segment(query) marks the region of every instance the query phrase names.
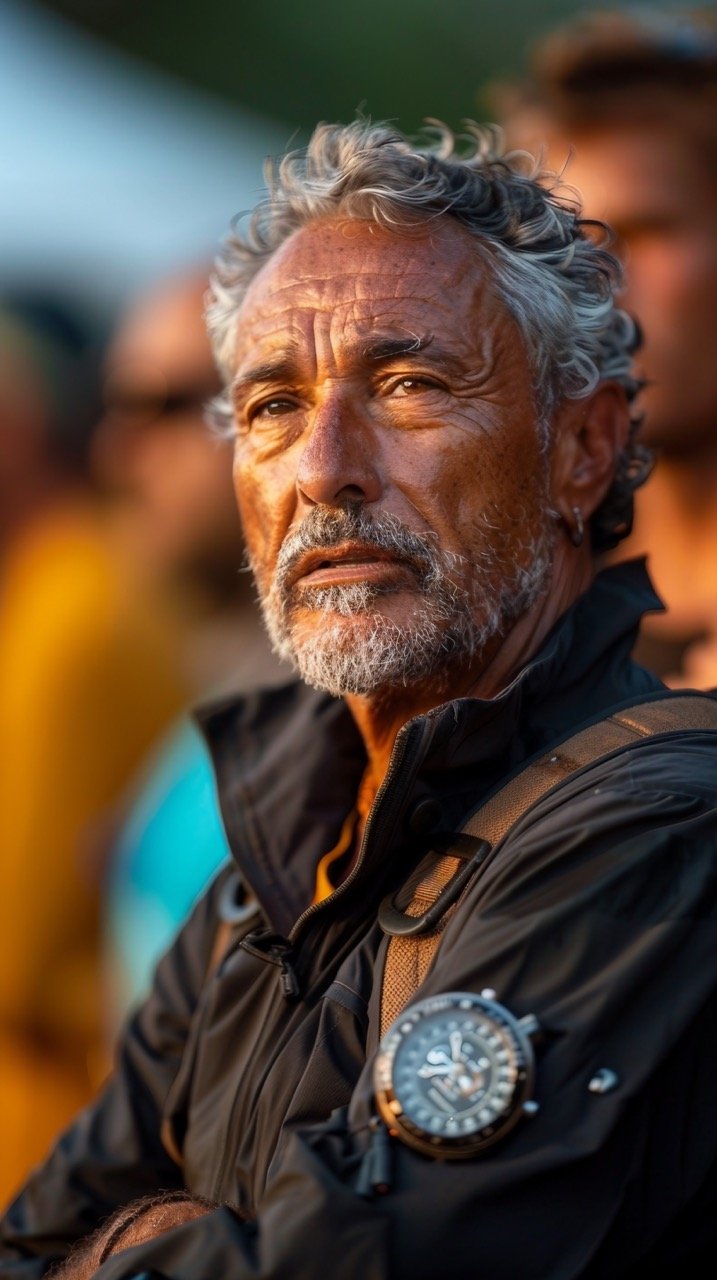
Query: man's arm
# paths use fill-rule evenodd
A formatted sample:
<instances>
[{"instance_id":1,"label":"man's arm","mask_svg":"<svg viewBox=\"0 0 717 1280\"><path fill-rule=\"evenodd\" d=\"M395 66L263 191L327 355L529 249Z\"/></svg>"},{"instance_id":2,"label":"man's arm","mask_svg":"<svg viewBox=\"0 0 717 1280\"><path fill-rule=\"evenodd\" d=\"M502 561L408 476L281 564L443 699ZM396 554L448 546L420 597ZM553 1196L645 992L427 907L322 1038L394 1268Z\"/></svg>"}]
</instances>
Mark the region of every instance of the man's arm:
<instances>
[{"instance_id":1,"label":"man's arm","mask_svg":"<svg viewBox=\"0 0 717 1280\"><path fill-rule=\"evenodd\" d=\"M215 1208L209 1202L193 1197L186 1190L142 1198L125 1206L72 1251L64 1265L52 1273L53 1280L90 1280L108 1258L117 1253L153 1239L174 1227L195 1220Z\"/></svg>"},{"instance_id":2,"label":"man's arm","mask_svg":"<svg viewBox=\"0 0 717 1280\"><path fill-rule=\"evenodd\" d=\"M117 1207L142 1196L180 1189L184 1185L179 1167L171 1160L160 1139L161 1113L181 1062L194 1009L204 984L217 923L216 900L227 872L222 872L197 906L190 921L158 968L152 995L130 1023L120 1049L116 1073L96 1103L80 1114L59 1140L45 1164L32 1175L0 1224L0 1277L42 1277L50 1265L63 1259L75 1243L107 1219Z\"/></svg>"}]
</instances>

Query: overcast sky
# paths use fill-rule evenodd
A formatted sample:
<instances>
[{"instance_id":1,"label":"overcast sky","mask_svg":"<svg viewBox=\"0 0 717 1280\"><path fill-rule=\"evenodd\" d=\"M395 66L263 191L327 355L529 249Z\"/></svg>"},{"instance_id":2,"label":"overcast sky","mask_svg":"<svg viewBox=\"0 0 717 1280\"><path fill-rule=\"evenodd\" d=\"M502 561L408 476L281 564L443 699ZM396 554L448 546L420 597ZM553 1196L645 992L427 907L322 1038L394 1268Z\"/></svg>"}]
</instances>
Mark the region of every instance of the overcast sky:
<instances>
[{"instance_id":1,"label":"overcast sky","mask_svg":"<svg viewBox=\"0 0 717 1280\"><path fill-rule=\"evenodd\" d=\"M267 153L282 150L289 140L288 129L210 100L105 48L27 0L0 0L0 117L4 123L0 140L0 279L33 277L77 287L103 306L112 305L149 280L212 252L233 213L252 205L261 186L261 164Z\"/></svg>"}]
</instances>

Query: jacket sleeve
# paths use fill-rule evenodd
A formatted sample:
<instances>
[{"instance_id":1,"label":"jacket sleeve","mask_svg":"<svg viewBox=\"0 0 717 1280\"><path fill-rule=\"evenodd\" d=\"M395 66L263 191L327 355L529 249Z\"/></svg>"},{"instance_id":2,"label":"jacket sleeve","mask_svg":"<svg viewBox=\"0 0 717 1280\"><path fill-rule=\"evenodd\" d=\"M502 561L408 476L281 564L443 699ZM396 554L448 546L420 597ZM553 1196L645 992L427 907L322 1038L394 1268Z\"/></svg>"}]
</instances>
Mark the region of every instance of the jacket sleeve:
<instances>
[{"instance_id":1,"label":"jacket sleeve","mask_svg":"<svg viewBox=\"0 0 717 1280\"><path fill-rule=\"evenodd\" d=\"M517 827L453 918L420 995L492 987L516 1016L534 1012L544 1032L538 1055L536 1097L541 1109L480 1158L445 1162L429 1159L394 1141L392 1190L380 1198L365 1201L355 1191L372 1106L371 1051L349 1108L321 1125L294 1131L251 1224L243 1223L226 1207L107 1260L97 1280L125 1280L151 1274L174 1280L321 1280L328 1274L383 1280L434 1280L439 1273L496 1280L594 1280L647 1274L656 1280L680 1269L692 1275L714 1247L714 1184L710 1179L717 1143L713 1082L717 1037L714 942L716 822L712 744L684 752L677 770L666 752L644 751L638 760L603 766L566 786ZM610 1067L618 1087L602 1096L587 1088L599 1068Z\"/></svg>"},{"instance_id":2,"label":"jacket sleeve","mask_svg":"<svg viewBox=\"0 0 717 1280\"><path fill-rule=\"evenodd\" d=\"M115 1073L98 1100L81 1114L60 1138L44 1164L30 1178L0 1223L0 1278L42 1277L52 1263L64 1257L77 1240L87 1235L119 1205L136 1197L182 1186L181 1172L162 1146L159 1135L163 1107L182 1060L191 1019L204 982L217 925L216 900L227 872L222 871L195 909L191 919L157 969L152 995L131 1021L122 1040Z\"/></svg>"}]
</instances>

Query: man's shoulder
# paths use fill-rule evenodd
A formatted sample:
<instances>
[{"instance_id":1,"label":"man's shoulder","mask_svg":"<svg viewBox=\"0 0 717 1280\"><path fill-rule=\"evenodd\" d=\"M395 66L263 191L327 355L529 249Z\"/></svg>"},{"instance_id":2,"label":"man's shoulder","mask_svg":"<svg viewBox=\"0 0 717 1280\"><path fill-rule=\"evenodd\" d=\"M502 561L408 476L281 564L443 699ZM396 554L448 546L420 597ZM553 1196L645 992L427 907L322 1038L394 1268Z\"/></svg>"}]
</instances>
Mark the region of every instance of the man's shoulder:
<instances>
[{"instance_id":1,"label":"man's shoulder","mask_svg":"<svg viewBox=\"0 0 717 1280\"><path fill-rule=\"evenodd\" d=\"M708 694L665 695L615 710L582 732L595 744L592 753L582 745L582 759L552 784L537 788L535 803L522 807L522 814L508 833L509 838L522 835L527 828L560 831L562 839L568 830L580 828L587 839L612 828L620 841L629 830L663 832L682 823L685 838L697 830L713 845L717 840L717 698ZM547 768L571 755L579 735L563 741L538 763ZM616 739L603 731L622 718L631 723ZM521 778L513 781L520 792Z\"/></svg>"},{"instance_id":2,"label":"man's shoulder","mask_svg":"<svg viewBox=\"0 0 717 1280\"><path fill-rule=\"evenodd\" d=\"M624 741L602 759L598 755L596 768L603 764L615 781L639 789L660 787L673 792L681 790L688 794L700 794L713 801L717 798L717 769L715 765L717 749L717 697L714 693L692 690L679 693L665 689L638 703L612 710L607 723L619 726L624 734Z\"/></svg>"}]
</instances>

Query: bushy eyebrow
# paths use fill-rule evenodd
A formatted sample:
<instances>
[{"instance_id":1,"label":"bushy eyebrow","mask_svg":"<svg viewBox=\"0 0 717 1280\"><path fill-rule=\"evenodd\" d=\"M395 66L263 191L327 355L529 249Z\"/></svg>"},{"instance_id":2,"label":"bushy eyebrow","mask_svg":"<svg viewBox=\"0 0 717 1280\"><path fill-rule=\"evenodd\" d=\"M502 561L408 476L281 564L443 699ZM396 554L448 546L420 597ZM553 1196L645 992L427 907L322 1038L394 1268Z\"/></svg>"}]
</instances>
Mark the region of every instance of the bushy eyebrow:
<instances>
[{"instance_id":1,"label":"bushy eyebrow","mask_svg":"<svg viewBox=\"0 0 717 1280\"><path fill-rule=\"evenodd\" d=\"M233 381L231 389L235 403L248 391L253 387L265 383L273 383L290 381L297 376L297 360L295 351L288 351L282 353L276 358L257 365L237 375Z\"/></svg>"},{"instance_id":2,"label":"bushy eyebrow","mask_svg":"<svg viewBox=\"0 0 717 1280\"><path fill-rule=\"evenodd\" d=\"M375 337L361 348L361 358L371 364L386 362L396 359L419 355L431 347L437 359L447 365L455 365L460 369L460 361L438 344L434 345L434 334L408 334L395 337ZM289 348L271 359L251 367L235 377L231 389L233 401L236 405L254 388L263 384L291 383L300 376L300 360L298 348Z\"/></svg>"},{"instance_id":3,"label":"bushy eyebrow","mask_svg":"<svg viewBox=\"0 0 717 1280\"><path fill-rule=\"evenodd\" d=\"M461 353L443 345L439 337L437 341L434 334L409 334L398 337L379 337L369 342L362 350L362 358L369 364L419 357L430 348L430 365L438 370L442 369L447 373L461 380L473 375L473 370L466 367L465 357Z\"/></svg>"},{"instance_id":4,"label":"bushy eyebrow","mask_svg":"<svg viewBox=\"0 0 717 1280\"><path fill-rule=\"evenodd\" d=\"M373 361L390 360L397 357L420 354L433 342L434 338L433 334L421 335L410 334L394 338L390 337L378 338L368 343L363 350L363 354L366 359Z\"/></svg>"}]
</instances>

